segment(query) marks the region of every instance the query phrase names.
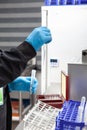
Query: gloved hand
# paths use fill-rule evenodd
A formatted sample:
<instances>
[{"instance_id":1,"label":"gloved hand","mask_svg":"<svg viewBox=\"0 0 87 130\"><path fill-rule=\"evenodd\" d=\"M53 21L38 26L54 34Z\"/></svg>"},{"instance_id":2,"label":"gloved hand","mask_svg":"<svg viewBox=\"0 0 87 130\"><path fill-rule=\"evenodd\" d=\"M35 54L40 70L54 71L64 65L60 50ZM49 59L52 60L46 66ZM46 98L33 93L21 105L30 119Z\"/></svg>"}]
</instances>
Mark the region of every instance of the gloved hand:
<instances>
[{"instance_id":1,"label":"gloved hand","mask_svg":"<svg viewBox=\"0 0 87 130\"><path fill-rule=\"evenodd\" d=\"M28 77L21 76L17 78L10 83L8 85L10 93L12 91L26 91L30 92L31 79L32 78L28 76ZM32 91L31 89L32 93L36 93L37 88L38 84L38 82L36 78L33 78L33 80Z\"/></svg>"},{"instance_id":2,"label":"gloved hand","mask_svg":"<svg viewBox=\"0 0 87 130\"><path fill-rule=\"evenodd\" d=\"M50 42L51 42L52 39L50 30L46 27L37 27L39 28L35 28L25 40L27 42L32 45L36 52L37 51L38 51L44 43L46 44Z\"/></svg>"}]
</instances>

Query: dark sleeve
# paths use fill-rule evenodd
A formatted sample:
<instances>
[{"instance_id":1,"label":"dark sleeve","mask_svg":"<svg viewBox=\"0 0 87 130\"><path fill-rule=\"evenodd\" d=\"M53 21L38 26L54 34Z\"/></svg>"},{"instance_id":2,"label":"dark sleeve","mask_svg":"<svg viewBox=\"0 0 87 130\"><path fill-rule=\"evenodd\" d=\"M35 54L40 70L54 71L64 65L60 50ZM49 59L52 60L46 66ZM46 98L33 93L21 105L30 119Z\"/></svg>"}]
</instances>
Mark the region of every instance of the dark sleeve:
<instances>
[{"instance_id":1,"label":"dark sleeve","mask_svg":"<svg viewBox=\"0 0 87 130\"><path fill-rule=\"evenodd\" d=\"M19 47L13 48L12 48L8 51L4 51L0 50L0 87L5 85L12 81L13 80L17 77L20 76L20 75L25 68L28 61L29 60L35 56L36 54L35 50L34 49L31 45L26 42L23 42L23 43L18 46Z\"/></svg>"}]
</instances>

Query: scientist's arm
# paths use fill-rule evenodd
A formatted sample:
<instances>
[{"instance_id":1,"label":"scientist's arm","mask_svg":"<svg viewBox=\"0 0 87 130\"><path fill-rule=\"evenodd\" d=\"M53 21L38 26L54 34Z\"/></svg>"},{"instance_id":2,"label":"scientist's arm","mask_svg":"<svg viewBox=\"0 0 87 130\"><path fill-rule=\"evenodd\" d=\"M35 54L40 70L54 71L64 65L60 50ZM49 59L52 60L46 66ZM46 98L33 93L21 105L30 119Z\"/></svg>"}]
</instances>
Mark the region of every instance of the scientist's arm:
<instances>
[{"instance_id":1,"label":"scientist's arm","mask_svg":"<svg viewBox=\"0 0 87 130\"><path fill-rule=\"evenodd\" d=\"M25 40L23 43L16 48L13 48L9 51L4 51L0 50L0 87L7 84L12 81L19 76L20 76L20 75L25 68L28 61L29 60L35 56L37 51L39 50L44 43L48 43L52 40L50 30L45 27L40 27L35 29L31 32L31 33Z\"/></svg>"},{"instance_id":2,"label":"scientist's arm","mask_svg":"<svg viewBox=\"0 0 87 130\"><path fill-rule=\"evenodd\" d=\"M28 60L29 60L35 56L36 54L36 53L32 46L26 42L23 42L21 45L16 48L13 48L9 51L1 51L0 49L0 86L2 86L10 82L14 79L19 76L26 66Z\"/></svg>"}]
</instances>

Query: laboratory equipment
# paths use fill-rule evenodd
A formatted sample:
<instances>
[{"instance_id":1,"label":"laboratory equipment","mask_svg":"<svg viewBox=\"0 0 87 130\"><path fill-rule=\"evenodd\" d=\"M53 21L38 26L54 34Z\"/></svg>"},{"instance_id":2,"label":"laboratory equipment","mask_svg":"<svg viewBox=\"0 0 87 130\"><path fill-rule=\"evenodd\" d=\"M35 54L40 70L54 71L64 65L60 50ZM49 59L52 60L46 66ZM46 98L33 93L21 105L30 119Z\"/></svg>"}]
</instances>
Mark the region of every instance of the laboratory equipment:
<instances>
[{"instance_id":1,"label":"laboratory equipment","mask_svg":"<svg viewBox=\"0 0 87 130\"><path fill-rule=\"evenodd\" d=\"M84 120L86 126L87 124L87 101L85 106L84 113Z\"/></svg>"},{"instance_id":2,"label":"laboratory equipment","mask_svg":"<svg viewBox=\"0 0 87 130\"><path fill-rule=\"evenodd\" d=\"M58 5L58 0L45 0L45 5L47 6L54 5Z\"/></svg>"},{"instance_id":3,"label":"laboratory equipment","mask_svg":"<svg viewBox=\"0 0 87 130\"><path fill-rule=\"evenodd\" d=\"M87 4L87 0L45 0L45 5L47 6L60 5L76 5L83 4Z\"/></svg>"},{"instance_id":4,"label":"laboratory equipment","mask_svg":"<svg viewBox=\"0 0 87 130\"><path fill-rule=\"evenodd\" d=\"M77 122L81 122L82 121L83 113L83 109L80 105L78 108L78 111L76 120Z\"/></svg>"},{"instance_id":5,"label":"laboratory equipment","mask_svg":"<svg viewBox=\"0 0 87 130\"><path fill-rule=\"evenodd\" d=\"M83 110L86 102L86 97L83 96L81 99L81 101L80 105L82 108Z\"/></svg>"},{"instance_id":6,"label":"laboratory equipment","mask_svg":"<svg viewBox=\"0 0 87 130\"><path fill-rule=\"evenodd\" d=\"M77 122L82 122L83 121L83 116L85 116L84 110L85 110L85 103L86 103L86 98L84 97L81 98L81 103L80 103L80 106L78 107L77 118L76 119ZM84 115L83 115L84 114Z\"/></svg>"},{"instance_id":7,"label":"laboratory equipment","mask_svg":"<svg viewBox=\"0 0 87 130\"><path fill-rule=\"evenodd\" d=\"M63 70L66 74L68 70L67 65L69 63L77 63L81 62L82 58L82 53L81 55L82 50L83 50L87 49L87 35L86 37L87 31L87 6L86 4L84 5L79 5L57 6L42 6L41 11L42 9L42 26L46 26L51 29L52 35L52 43L48 45L42 47L42 57L41 70L42 68L41 75L41 94L43 94L47 89L48 88L52 86L55 86L59 88L61 84L61 70ZM51 66L50 59L57 59L58 63L58 65L56 66Z\"/></svg>"},{"instance_id":8,"label":"laboratory equipment","mask_svg":"<svg viewBox=\"0 0 87 130\"><path fill-rule=\"evenodd\" d=\"M60 109L53 107L43 102L39 101L38 101L36 105L35 103L35 105L29 112L25 117L24 120L24 130L54 130L55 128L55 123L56 117L60 110Z\"/></svg>"},{"instance_id":9,"label":"laboratory equipment","mask_svg":"<svg viewBox=\"0 0 87 130\"><path fill-rule=\"evenodd\" d=\"M68 63L68 68L69 82L69 99L80 101L81 97L84 96L85 96L87 100L87 64L83 63Z\"/></svg>"},{"instance_id":10,"label":"laboratory equipment","mask_svg":"<svg viewBox=\"0 0 87 130\"><path fill-rule=\"evenodd\" d=\"M36 101L36 92L33 93L32 90L33 85L35 76L36 74L36 70L33 69L31 73L31 78L30 91L30 100L31 108L35 105Z\"/></svg>"},{"instance_id":11,"label":"laboratory equipment","mask_svg":"<svg viewBox=\"0 0 87 130\"><path fill-rule=\"evenodd\" d=\"M86 107L86 106L85 104L84 109L80 107L83 107L81 106L81 102L80 101L70 100L69 101L65 101L65 104L64 102L63 106L62 110L61 110L56 118L56 123L55 130L83 130L84 126L87 130L87 126L84 121L84 115L85 115L84 111Z\"/></svg>"}]
</instances>

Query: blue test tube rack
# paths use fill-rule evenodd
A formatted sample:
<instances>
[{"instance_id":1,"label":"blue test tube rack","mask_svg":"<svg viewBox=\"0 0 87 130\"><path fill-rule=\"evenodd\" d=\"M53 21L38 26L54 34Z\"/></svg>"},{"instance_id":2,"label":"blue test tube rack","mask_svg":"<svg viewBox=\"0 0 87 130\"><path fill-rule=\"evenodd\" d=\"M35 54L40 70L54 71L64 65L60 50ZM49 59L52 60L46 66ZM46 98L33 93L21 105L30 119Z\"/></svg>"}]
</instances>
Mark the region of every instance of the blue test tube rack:
<instances>
[{"instance_id":1,"label":"blue test tube rack","mask_svg":"<svg viewBox=\"0 0 87 130\"><path fill-rule=\"evenodd\" d=\"M45 5L48 6L52 5L53 6L58 5L58 0L45 0Z\"/></svg>"},{"instance_id":2,"label":"blue test tube rack","mask_svg":"<svg viewBox=\"0 0 87 130\"><path fill-rule=\"evenodd\" d=\"M87 0L45 0L44 2L46 6L51 6L64 5L76 5L87 4Z\"/></svg>"},{"instance_id":3,"label":"blue test tube rack","mask_svg":"<svg viewBox=\"0 0 87 130\"><path fill-rule=\"evenodd\" d=\"M83 112L82 121L80 122L77 121L78 109L80 105L80 102L78 101L68 100L70 101L65 101L65 102L63 106L62 110L58 115L56 118L56 121L55 130L76 130L76 128L79 128L79 130L83 130L81 129L84 128L85 124L83 119L84 117L83 118L84 114Z\"/></svg>"}]
</instances>

